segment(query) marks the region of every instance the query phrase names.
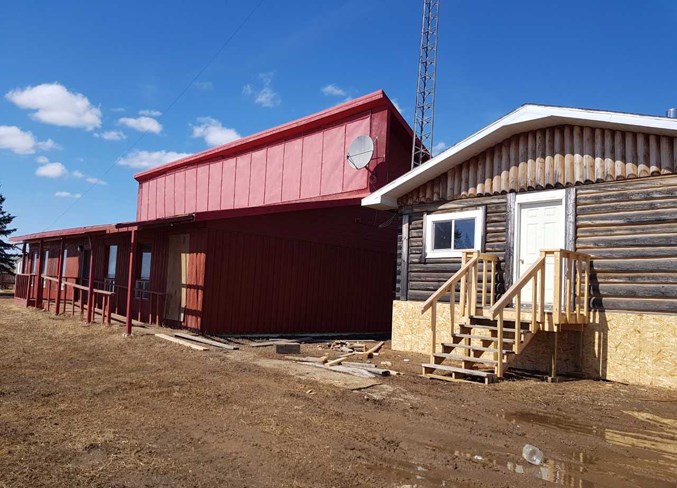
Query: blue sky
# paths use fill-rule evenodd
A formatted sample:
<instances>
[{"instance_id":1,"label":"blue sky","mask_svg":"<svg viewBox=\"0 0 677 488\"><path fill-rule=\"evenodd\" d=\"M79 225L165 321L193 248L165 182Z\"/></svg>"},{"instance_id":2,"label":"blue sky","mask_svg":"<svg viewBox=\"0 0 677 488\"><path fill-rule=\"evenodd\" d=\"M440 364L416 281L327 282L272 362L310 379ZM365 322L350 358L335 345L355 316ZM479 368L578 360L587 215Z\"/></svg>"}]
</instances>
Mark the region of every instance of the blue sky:
<instances>
[{"instance_id":1,"label":"blue sky","mask_svg":"<svg viewBox=\"0 0 677 488\"><path fill-rule=\"evenodd\" d=\"M0 183L7 209L17 216L18 233L134 219L137 187L131 175L142 168L131 166L162 161L181 154L192 153L327 108L343 100L383 88L411 122L416 84L421 5L419 0L265 1L194 83L177 98L258 3L226 0L145 2L121 0L110 2L36 0L4 4L0 24ZM450 145L524 103L531 102L662 115L669 106L677 106L677 1L490 2L442 0L435 133L435 142Z\"/></svg>"}]
</instances>

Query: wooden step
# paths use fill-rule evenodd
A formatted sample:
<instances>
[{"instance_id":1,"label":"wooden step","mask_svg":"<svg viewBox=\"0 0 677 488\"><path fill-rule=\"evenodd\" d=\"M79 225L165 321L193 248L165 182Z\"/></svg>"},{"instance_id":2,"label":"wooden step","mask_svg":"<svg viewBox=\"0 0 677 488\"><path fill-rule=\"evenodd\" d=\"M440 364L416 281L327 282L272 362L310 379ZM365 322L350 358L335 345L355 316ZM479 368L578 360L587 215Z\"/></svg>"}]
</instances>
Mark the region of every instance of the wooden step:
<instances>
[{"instance_id":1,"label":"wooden step","mask_svg":"<svg viewBox=\"0 0 677 488\"><path fill-rule=\"evenodd\" d=\"M484 330L488 330L497 331L498 327L494 325L474 324L466 325L461 323L460 327L480 329ZM504 325L503 329L504 333L514 333L515 331L514 327L507 327ZM528 327L524 328L521 328L519 332L526 333L530 331Z\"/></svg>"},{"instance_id":2,"label":"wooden step","mask_svg":"<svg viewBox=\"0 0 677 488\"><path fill-rule=\"evenodd\" d=\"M487 383L493 382L496 378L495 373L487 371L473 370L457 367L445 365L439 365L427 363L426 364L422 364L424 376L445 380L452 380L457 378L451 378L441 375L434 374L434 371L444 371L453 373L454 375L459 374L483 379Z\"/></svg>"},{"instance_id":3,"label":"wooden step","mask_svg":"<svg viewBox=\"0 0 677 488\"><path fill-rule=\"evenodd\" d=\"M498 361L492 359L476 357L450 353L434 353L433 356L439 358L448 359L467 362L472 362L493 365L497 365Z\"/></svg>"},{"instance_id":4,"label":"wooden step","mask_svg":"<svg viewBox=\"0 0 677 488\"><path fill-rule=\"evenodd\" d=\"M483 340L496 342L498 339L494 337L488 336L468 334L464 334L454 333L453 336L454 338L471 339ZM505 338L504 336L503 341L505 343L514 343L516 339L512 338ZM448 344L453 346L453 343L444 343L444 346Z\"/></svg>"},{"instance_id":5,"label":"wooden step","mask_svg":"<svg viewBox=\"0 0 677 488\"><path fill-rule=\"evenodd\" d=\"M455 344L447 343L443 343L443 346L453 348L468 349L490 353L495 353L499 351L495 348L485 347L474 345L466 345L461 343ZM514 354L514 351L511 349L504 349L502 354Z\"/></svg>"}]
</instances>

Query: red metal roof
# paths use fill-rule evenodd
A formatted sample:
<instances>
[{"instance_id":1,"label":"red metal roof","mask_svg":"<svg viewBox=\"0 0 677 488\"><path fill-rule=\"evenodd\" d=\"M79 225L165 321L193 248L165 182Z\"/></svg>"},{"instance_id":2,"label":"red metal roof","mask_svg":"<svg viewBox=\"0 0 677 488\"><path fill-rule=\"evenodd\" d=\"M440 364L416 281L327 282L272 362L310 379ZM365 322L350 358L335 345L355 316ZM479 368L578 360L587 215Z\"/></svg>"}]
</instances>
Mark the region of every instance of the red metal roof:
<instances>
[{"instance_id":1,"label":"red metal roof","mask_svg":"<svg viewBox=\"0 0 677 488\"><path fill-rule=\"evenodd\" d=\"M242 138L227 144L215 147L175 161L137 173L133 177L139 182L179 168L217 157L246 151L257 146L268 144L276 140L283 139L327 125L350 116L378 106L387 106L401 125L412 136L413 131L382 89L374 92L343 103L330 108L267 130L262 131Z\"/></svg>"},{"instance_id":2,"label":"red metal roof","mask_svg":"<svg viewBox=\"0 0 677 488\"><path fill-rule=\"evenodd\" d=\"M14 236L9 241L15 243L34 240L43 240L58 239L64 237L79 235L85 235L118 232L114 224L106 224L104 225L99 225L71 228L47 231L19 236Z\"/></svg>"}]
</instances>

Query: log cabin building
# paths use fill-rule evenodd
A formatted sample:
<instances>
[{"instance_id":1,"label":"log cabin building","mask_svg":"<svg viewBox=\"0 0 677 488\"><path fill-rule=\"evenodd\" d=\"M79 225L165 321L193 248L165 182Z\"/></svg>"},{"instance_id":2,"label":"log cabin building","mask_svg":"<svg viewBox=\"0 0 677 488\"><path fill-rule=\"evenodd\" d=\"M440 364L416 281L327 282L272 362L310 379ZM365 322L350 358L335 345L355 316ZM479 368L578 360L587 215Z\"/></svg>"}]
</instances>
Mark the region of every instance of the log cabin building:
<instances>
[{"instance_id":1,"label":"log cabin building","mask_svg":"<svg viewBox=\"0 0 677 488\"><path fill-rule=\"evenodd\" d=\"M397 211L402 218L398 245L397 296L393 304L392 349L430 354L430 361L423 365L423 374L440 379L479 378L487 382L503 377L507 368L541 370L555 377L563 371L630 383L677 387L677 364L673 358L677 345L677 118L536 105L524 105L363 199L366 208Z\"/></svg>"},{"instance_id":2,"label":"log cabin building","mask_svg":"<svg viewBox=\"0 0 677 488\"><path fill-rule=\"evenodd\" d=\"M42 232L13 239L23 243L23 268L17 278L16 301L61 313L87 315L87 320L124 321L130 333L133 321L183 327L210 334L377 333L390 332L391 322L397 224L389 213L361 207L360 199L408 171L412 131L384 92L379 91L312 115L135 175L138 185L137 216L133 222ZM353 139L367 134L375 144L369 165L359 170L347 164L346 153Z\"/></svg>"}]
</instances>

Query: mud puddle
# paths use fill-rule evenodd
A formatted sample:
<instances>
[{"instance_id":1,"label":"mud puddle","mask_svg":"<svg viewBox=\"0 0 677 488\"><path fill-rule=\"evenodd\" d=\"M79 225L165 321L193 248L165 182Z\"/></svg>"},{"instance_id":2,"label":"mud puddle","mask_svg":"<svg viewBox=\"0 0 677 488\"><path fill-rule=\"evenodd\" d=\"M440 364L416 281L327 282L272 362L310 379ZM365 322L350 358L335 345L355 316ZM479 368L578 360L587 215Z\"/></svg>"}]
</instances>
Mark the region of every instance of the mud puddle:
<instances>
[{"instance_id":1,"label":"mud puddle","mask_svg":"<svg viewBox=\"0 0 677 488\"><path fill-rule=\"evenodd\" d=\"M516 412L500 416L513 423L536 425L562 432L593 436L601 439L609 445L624 448L623 451L604 452L594 456L586 452L573 452L570 459L561 459L549 458L546 451L544 463L540 466L534 466L519 458L519 462L507 462L506 467L513 472L568 486L587 488L631 486L649 486L657 488L667 487L674 488L677 474L677 420L662 418L645 412L625 411L621 413L633 417L649 424L645 429L633 431L622 430L586 424L564 416L525 412Z\"/></svg>"}]
</instances>

